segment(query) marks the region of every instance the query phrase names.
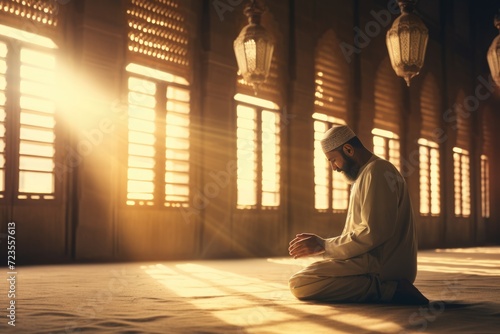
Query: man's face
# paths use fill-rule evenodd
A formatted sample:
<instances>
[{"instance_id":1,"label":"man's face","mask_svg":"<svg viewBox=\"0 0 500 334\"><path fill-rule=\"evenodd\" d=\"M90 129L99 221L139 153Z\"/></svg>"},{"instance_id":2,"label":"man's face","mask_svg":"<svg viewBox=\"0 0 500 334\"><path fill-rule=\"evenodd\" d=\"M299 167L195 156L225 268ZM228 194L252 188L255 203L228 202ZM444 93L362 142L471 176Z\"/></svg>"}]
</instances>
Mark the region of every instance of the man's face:
<instances>
[{"instance_id":1,"label":"man's face","mask_svg":"<svg viewBox=\"0 0 500 334\"><path fill-rule=\"evenodd\" d=\"M342 174L345 179L347 183L352 184L356 180L360 167L353 158L344 153L342 147L326 153L326 157L330 163L334 171L342 173Z\"/></svg>"}]
</instances>

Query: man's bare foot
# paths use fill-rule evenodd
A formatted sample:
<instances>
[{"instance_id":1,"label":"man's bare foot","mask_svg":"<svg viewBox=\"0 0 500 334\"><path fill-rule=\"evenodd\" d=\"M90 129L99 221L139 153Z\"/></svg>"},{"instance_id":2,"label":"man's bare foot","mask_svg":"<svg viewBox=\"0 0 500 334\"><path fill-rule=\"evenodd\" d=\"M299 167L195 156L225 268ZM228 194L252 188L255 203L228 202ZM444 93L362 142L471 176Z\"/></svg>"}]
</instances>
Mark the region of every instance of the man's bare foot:
<instances>
[{"instance_id":1,"label":"man's bare foot","mask_svg":"<svg viewBox=\"0 0 500 334\"><path fill-rule=\"evenodd\" d=\"M425 305L429 304L429 300L411 283L408 280L404 279L399 281L396 290L392 299L391 303L397 304L412 305Z\"/></svg>"}]
</instances>

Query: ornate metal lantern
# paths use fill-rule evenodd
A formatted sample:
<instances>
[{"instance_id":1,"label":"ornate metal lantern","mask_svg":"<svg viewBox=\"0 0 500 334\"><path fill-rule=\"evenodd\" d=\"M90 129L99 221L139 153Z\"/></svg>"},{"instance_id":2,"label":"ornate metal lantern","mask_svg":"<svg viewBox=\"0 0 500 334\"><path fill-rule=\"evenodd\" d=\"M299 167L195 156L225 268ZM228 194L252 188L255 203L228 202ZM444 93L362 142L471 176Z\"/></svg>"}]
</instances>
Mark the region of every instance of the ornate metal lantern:
<instances>
[{"instance_id":1,"label":"ornate metal lantern","mask_svg":"<svg viewBox=\"0 0 500 334\"><path fill-rule=\"evenodd\" d=\"M408 86L410 86L410 81L414 76L418 75L423 65L428 39L428 29L419 17L412 13L417 0L398 0L398 4L401 10L401 14L394 22L392 26L388 31L386 37L386 42L392 66L397 75L404 78Z\"/></svg>"},{"instance_id":2,"label":"ornate metal lantern","mask_svg":"<svg viewBox=\"0 0 500 334\"><path fill-rule=\"evenodd\" d=\"M246 82L253 85L256 95L259 85L265 81L269 73L274 47L275 41L273 37L260 23L264 9L260 6L256 0L252 0L245 8L244 13L248 18L248 24L241 31L239 35L234 42L234 49L240 73Z\"/></svg>"},{"instance_id":3,"label":"ornate metal lantern","mask_svg":"<svg viewBox=\"0 0 500 334\"><path fill-rule=\"evenodd\" d=\"M500 33L493 41L489 48L487 55L487 59L492 77L495 82L497 86L500 86ZM494 24L496 28L500 30L500 10L495 16L494 20Z\"/></svg>"}]
</instances>

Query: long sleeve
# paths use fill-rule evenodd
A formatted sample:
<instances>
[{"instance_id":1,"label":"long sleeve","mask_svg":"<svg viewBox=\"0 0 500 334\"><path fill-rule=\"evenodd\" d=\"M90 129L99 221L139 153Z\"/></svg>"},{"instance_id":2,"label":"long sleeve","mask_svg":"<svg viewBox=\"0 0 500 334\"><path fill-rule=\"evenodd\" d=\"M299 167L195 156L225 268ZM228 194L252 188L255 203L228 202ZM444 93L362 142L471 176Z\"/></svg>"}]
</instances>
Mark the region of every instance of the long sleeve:
<instances>
[{"instance_id":1,"label":"long sleeve","mask_svg":"<svg viewBox=\"0 0 500 334\"><path fill-rule=\"evenodd\" d=\"M398 206L401 188L397 178L398 172L391 164L383 160L376 160L361 172L351 191L352 191L348 214L346 221L346 227L342 235L325 240L325 257L342 260L349 259L367 253L382 244L394 235L398 218Z\"/></svg>"}]
</instances>

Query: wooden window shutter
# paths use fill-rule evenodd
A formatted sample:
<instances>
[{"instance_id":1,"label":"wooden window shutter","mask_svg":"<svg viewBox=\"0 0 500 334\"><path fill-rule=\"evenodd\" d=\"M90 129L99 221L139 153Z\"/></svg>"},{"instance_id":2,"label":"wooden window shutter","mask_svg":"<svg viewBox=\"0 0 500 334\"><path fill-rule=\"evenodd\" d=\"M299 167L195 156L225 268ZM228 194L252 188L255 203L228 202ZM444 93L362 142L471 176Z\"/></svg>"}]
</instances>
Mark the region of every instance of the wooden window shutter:
<instances>
[{"instance_id":1,"label":"wooden window shutter","mask_svg":"<svg viewBox=\"0 0 500 334\"><path fill-rule=\"evenodd\" d=\"M188 52L188 42L189 32L188 32L185 12L182 7L183 1L179 0L130 0L129 8L127 10L127 19L129 28L128 37L128 49L133 55L141 55L141 63L145 62L154 67L168 72L188 78L190 62Z\"/></svg>"},{"instance_id":2,"label":"wooden window shutter","mask_svg":"<svg viewBox=\"0 0 500 334\"><path fill-rule=\"evenodd\" d=\"M470 149L470 116L468 112L464 108L463 102L465 97L464 91L460 91L457 98L458 102L454 105L456 120L457 134L456 145L461 148L466 150ZM464 116L467 114L469 116Z\"/></svg>"},{"instance_id":3,"label":"wooden window shutter","mask_svg":"<svg viewBox=\"0 0 500 334\"><path fill-rule=\"evenodd\" d=\"M425 79L422 89L420 101L420 105L422 121L421 132L421 137L432 140L436 139L435 138L435 131L440 127L439 116L439 111L440 107L439 102L439 90L435 79L433 75L429 74Z\"/></svg>"},{"instance_id":4,"label":"wooden window shutter","mask_svg":"<svg viewBox=\"0 0 500 334\"><path fill-rule=\"evenodd\" d=\"M347 115L347 103L348 81L345 61L340 54L339 43L333 31L329 30L320 39L316 50L315 63L315 112L317 112L345 120Z\"/></svg>"},{"instance_id":5,"label":"wooden window shutter","mask_svg":"<svg viewBox=\"0 0 500 334\"><path fill-rule=\"evenodd\" d=\"M386 58L381 64L376 74L375 91L375 107L374 128L378 128L392 132L396 134L400 135L400 117L402 105L401 96L402 98L402 92L400 83L390 64L389 58Z\"/></svg>"},{"instance_id":6,"label":"wooden window shutter","mask_svg":"<svg viewBox=\"0 0 500 334\"><path fill-rule=\"evenodd\" d=\"M56 27L58 23L59 2L55 1L25 0L21 1L7 0L0 0L0 12L18 17L15 19L24 18L33 22L39 25L50 27Z\"/></svg>"},{"instance_id":7,"label":"wooden window shutter","mask_svg":"<svg viewBox=\"0 0 500 334\"><path fill-rule=\"evenodd\" d=\"M490 107L487 108L483 110L482 121L483 146L483 148L482 152L487 155L489 156L493 155L493 146L492 137L493 139L492 130L492 124L494 124L493 115Z\"/></svg>"}]
</instances>

